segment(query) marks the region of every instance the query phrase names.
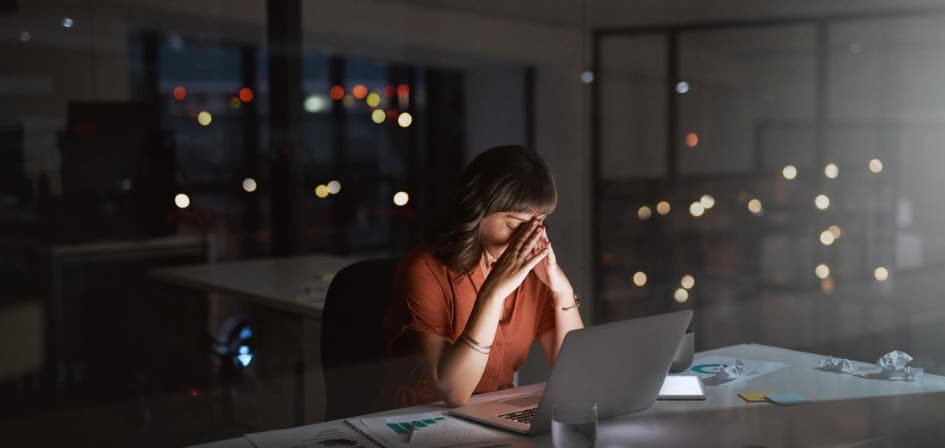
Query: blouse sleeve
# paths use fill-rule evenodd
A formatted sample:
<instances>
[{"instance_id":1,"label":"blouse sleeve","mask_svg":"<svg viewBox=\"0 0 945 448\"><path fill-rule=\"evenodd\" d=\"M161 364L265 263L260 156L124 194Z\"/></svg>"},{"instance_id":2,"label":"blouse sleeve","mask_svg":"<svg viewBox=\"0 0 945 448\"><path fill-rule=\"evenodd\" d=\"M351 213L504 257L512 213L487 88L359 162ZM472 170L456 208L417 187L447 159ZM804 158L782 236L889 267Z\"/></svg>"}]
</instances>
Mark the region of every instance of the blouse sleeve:
<instances>
[{"instance_id":1,"label":"blouse sleeve","mask_svg":"<svg viewBox=\"0 0 945 448\"><path fill-rule=\"evenodd\" d=\"M407 330L431 334L451 339L451 309L448 296L441 285L428 261L420 257L409 259L400 274L399 286L394 293L393 313L389 316L395 322L389 322L392 330L387 342L389 347Z\"/></svg>"}]
</instances>

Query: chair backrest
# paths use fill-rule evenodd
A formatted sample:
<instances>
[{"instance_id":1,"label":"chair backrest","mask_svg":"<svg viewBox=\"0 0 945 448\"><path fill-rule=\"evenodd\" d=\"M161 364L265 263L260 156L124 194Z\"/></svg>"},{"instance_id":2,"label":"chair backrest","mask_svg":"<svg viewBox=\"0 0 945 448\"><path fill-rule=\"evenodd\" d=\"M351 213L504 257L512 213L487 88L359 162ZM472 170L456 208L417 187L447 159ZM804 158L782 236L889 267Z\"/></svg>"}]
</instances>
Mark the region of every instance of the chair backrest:
<instances>
[{"instance_id":1,"label":"chair backrest","mask_svg":"<svg viewBox=\"0 0 945 448\"><path fill-rule=\"evenodd\" d=\"M393 259L375 259L358 262L344 268L336 274L328 289L321 324L321 356L326 388L326 419L336 419L378 411L383 405L377 400L385 379L384 367L389 361L381 334L381 325L390 302L397 261Z\"/></svg>"}]
</instances>

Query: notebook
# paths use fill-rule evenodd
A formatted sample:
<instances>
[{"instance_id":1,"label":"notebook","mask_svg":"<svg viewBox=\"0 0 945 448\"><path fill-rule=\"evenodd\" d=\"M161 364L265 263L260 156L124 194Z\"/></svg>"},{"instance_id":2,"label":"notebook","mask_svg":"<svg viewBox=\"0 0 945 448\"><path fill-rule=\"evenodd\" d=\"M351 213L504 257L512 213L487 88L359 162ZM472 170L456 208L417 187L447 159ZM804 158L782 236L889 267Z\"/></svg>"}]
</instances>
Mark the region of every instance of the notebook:
<instances>
[{"instance_id":1,"label":"notebook","mask_svg":"<svg viewBox=\"0 0 945 448\"><path fill-rule=\"evenodd\" d=\"M502 446L504 441L510 441L510 434L453 417L443 412L429 412L416 414L384 416L345 420L344 423L364 438L381 448L416 447L434 446L444 448L451 448L490 446ZM415 425L413 434L409 436L411 425Z\"/></svg>"},{"instance_id":2,"label":"notebook","mask_svg":"<svg viewBox=\"0 0 945 448\"><path fill-rule=\"evenodd\" d=\"M667 376L659 392L658 400L705 400L706 396L705 389L701 377L694 375L675 375L671 376Z\"/></svg>"}]
</instances>

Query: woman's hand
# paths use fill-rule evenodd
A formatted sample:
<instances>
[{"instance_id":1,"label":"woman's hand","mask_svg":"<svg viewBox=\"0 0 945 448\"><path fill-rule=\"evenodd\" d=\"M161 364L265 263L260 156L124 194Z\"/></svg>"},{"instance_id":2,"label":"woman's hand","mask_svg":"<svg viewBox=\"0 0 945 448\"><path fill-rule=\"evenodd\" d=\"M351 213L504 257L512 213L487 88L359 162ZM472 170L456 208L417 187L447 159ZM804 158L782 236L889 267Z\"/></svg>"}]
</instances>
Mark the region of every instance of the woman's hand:
<instances>
[{"instance_id":1,"label":"woman's hand","mask_svg":"<svg viewBox=\"0 0 945 448\"><path fill-rule=\"evenodd\" d=\"M533 250L537 253L539 251L544 251L548 253L536 266L534 270L539 279L544 283L557 295L568 297L573 297L573 288L565 274L557 262L555 254L547 234L546 228L542 225L541 230L541 237L538 243Z\"/></svg>"},{"instance_id":2,"label":"woman's hand","mask_svg":"<svg viewBox=\"0 0 945 448\"><path fill-rule=\"evenodd\" d=\"M508 247L493 265L489 274L483 285L482 290L485 298L504 299L508 296L523 282L527 275L534 267L545 259L549 252L550 246L542 249L537 248L544 231L539 219L535 218L519 227Z\"/></svg>"}]
</instances>

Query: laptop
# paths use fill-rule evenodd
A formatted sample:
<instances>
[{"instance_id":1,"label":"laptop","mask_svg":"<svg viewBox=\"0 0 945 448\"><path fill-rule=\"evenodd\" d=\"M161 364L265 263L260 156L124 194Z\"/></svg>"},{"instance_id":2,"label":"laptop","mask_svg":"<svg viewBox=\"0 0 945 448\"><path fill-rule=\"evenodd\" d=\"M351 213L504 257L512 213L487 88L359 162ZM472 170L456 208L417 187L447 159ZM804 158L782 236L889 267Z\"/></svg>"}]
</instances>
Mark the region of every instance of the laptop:
<instances>
[{"instance_id":1,"label":"laptop","mask_svg":"<svg viewBox=\"0 0 945 448\"><path fill-rule=\"evenodd\" d=\"M550 431L552 412L554 403L568 401L591 401L597 403L599 419L643 410L653 405L666 377L677 348L691 320L692 310L676 312L594 326L572 331L566 335L555 364L543 391L455 408L449 411L452 415L523 434L540 434Z\"/></svg>"}]
</instances>

